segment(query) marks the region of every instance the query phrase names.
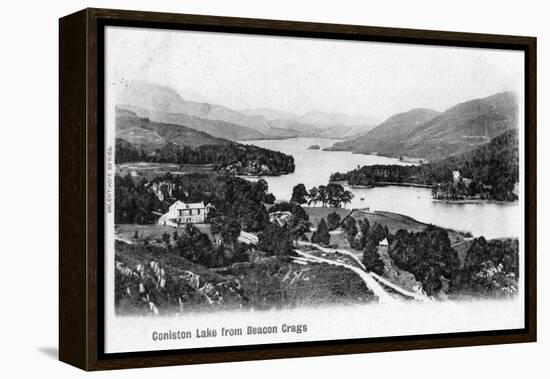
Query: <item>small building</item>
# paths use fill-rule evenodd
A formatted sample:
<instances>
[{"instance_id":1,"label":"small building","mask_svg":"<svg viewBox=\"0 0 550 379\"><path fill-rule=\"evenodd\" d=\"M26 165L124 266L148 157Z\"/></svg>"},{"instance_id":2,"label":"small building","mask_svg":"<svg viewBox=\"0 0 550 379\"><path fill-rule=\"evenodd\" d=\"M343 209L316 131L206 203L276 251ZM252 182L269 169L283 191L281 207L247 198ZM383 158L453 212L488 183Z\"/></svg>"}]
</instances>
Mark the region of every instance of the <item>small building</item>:
<instances>
[{"instance_id":1,"label":"small building","mask_svg":"<svg viewBox=\"0 0 550 379\"><path fill-rule=\"evenodd\" d=\"M178 200L169 207L168 212L160 217L158 223L160 225L173 226L177 227L181 225L189 224L204 223L206 220L210 206L203 203L202 201L198 203L185 203Z\"/></svg>"},{"instance_id":2,"label":"small building","mask_svg":"<svg viewBox=\"0 0 550 379\"><path fill-rule=\"evenodd\" d=\"M388 246L388 242L387 238L384 238L383 240L379 242L379 246L386 246L386 247Z\"/></svg>"},{"instance_id":3,"label":"small building","mask_svg":"<svg viewBox=\"0 0 550 379\"><path fill-rule=\"evenodd\" d=\"M460 171L456 170L454 170L452 171L453 177L453 183L455 186L459 183L461 176Z\"/></svg>"}]
</instances>

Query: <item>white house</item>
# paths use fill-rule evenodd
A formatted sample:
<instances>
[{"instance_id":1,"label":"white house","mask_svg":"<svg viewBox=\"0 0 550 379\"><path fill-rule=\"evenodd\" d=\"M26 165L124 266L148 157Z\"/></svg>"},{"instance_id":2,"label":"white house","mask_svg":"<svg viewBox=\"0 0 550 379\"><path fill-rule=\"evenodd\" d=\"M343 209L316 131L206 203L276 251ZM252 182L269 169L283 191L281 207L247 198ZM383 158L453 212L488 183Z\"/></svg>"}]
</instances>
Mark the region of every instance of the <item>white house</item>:
<instances>
[{"instance_id":1,"label":"white house","mask_svg":"<svg viewBox=\"0 0 550 379\"><path fill-rule=\"evenodd\" d=\"M383 240L379 242L379 246L388 246L388 242L387 238L384 238Z\"/></svg>"},{"instance_id":2,"label":"white house","mask_svg":"<svg viewBox=\"0 0 550 379\"><path fill-rule=\"evenodd\" d=\"M199 223L204 223L210 207L202 202L198 203L185 203L178 200L169 207L168 212L161 216L158 221L159 225L173 226L177 227L181 225Z\"/></svg>"},{"instance_id":3,"label":"white house","mask_svg":"<svg viewBox=\"0 0 550 379\"><path fill-rule=\"evenodd\" d=\"M453 177L453 182L455 186L457 185L460 180L461 176L460 171L456 170L454 170L452 171Z\"/></svg>"}]
</instances>

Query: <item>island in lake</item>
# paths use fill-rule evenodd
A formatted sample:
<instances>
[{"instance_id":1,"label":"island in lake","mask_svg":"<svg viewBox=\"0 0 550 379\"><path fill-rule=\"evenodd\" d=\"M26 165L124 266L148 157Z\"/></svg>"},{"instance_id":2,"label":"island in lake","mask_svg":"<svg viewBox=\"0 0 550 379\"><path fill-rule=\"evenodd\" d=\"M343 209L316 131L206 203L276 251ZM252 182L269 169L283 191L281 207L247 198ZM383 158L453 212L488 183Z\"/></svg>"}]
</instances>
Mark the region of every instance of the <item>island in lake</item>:
<instances>
[{"instance_id":1,"label":"island in lake","mask_svg":"<svg viewBox=\"0 0 550 379\"><path fill-rule=\"evenodd\" d=\"M515 218L519 176L517 119L509 92L458 105L443 113L422 109L395 116L346 140L343 131L358 133L356 120L346 121L341 115L311 114L299 116L261 109L240 112L217 105L208 107L181 99L172 88L134 82L124 90L116 111L115 172L115 306L118 315L164 315L206 310L291 308L317 305L439 301L479 298L509 298L517 295L519 286L519 247L517 235L505 235L507 220ZM480 202L460 208L438 204L437 200L475 200ZM434 145L426 136L444 125L445 141ZM150 99L150 92L162 97L171 108L169 112ZM367 154L373 142L360 146L364 134L367 141L385 141L375 145L378 155ZM484 225L497 214L502 223ZM337 133L334 120L345 123ZM427 164L419 156L430 157ZM465 129L473 136L464 138Z\"/></svg>"}]
</instances>

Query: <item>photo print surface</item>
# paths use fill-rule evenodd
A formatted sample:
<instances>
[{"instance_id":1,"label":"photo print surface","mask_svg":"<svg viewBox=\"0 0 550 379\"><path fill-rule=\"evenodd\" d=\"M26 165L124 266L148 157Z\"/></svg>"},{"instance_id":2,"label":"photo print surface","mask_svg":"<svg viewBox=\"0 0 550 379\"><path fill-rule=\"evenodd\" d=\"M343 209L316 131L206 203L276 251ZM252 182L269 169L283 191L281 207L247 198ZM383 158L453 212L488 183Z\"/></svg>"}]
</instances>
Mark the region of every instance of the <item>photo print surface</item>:
<instances>
[{"instance_id":1,"label":"photo print surface","mask_svg":"<svg viewBox=\"0 0 550 379\"><path fill-rule=\"evenodd\" d=\"M105 353L111 353L281 343L516 329L524 327L525 186L524 167L524 55L523 51L255 35L109 26L105 28L105 294Z\"/></svg>"}]
</instances>

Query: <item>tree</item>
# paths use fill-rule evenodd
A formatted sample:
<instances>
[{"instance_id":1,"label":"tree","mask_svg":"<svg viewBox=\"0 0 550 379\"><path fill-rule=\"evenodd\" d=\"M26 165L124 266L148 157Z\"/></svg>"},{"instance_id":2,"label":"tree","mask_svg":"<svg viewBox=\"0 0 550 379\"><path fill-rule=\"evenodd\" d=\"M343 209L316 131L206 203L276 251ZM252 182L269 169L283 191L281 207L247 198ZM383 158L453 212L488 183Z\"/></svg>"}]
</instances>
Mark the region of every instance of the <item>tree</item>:
<instances>
[{"instance_id":1,"label":"tree","mask_svg":"<svg viewBox=\"0 0 550 379\"><path fill-rule=\"evenodd\" d=\"M378 244L372 239L368 238L365 245L365 249L363 253L363 263L366 269L380 275L384 274L384 264L380 257L378 253Z\"/></svg>"},{"instance_id":2,"label":"tree","mask_svg":"<svg viewBox=\"0 0 550 379\"><path fill-rule=\"evenodd\" d=\"M328 196L327 187L323 185L321 185L318 187L317 198L320 203L321 201L322 206L325 207L328 201Z\"/></svg>"},{"instance_id":3,"label":"tree","mask_svg":"<svg viewBox=\"0 0 550 379\"><path fill-rule=\"evenodd\" d=\"M343 222L342 223L342 228L343 228L349 243L351 244L358 232L356 219L350 216L346 218L345 218Z\"/></svg>"},{"instance_id":4,"label":"tree","mask_svg":"<svg viewBox=\"0 0 550 379\"><path fill-rule=\"evenodd\" d=\"M359 223L360 238L351 242L352 248L359 250L364 249L367 239L369 236L370 229L370 224L367 218L364 219L360 220L359 219L358 225Z\"/></svg>"},{"instance_id":5,"label":"tree","mask_svg":"<svg viewBox=\"0 0 550 379\"><path fill-rule=\"evenodd\" d=\"M342 185L335 183L330 183L326 186L327 198L328 203L332 207L340 207L343 202L345 204L350 202L354 195L349 191L345 190Z\"/></svg>"},{"instance_id":6,"label":"tree","mask_svg":"<svg viewBox=\"0 0 550 379\"><path fill-rule=\"evenodd\" d=\"M267 193L264 198L263 201L264 203L269 204L274 204L276 199L274 195L271 193Z\"/></svg>"},{"instance_id":7,"label":"tree","mask_svg":"<svg viewBox=\"0 0 550 379\"><path fill-rule=\"evenodd\" d=\"M211 220L211 232L215 235L220 236L222 242L227 245L232 246L236 243L239 236L241 232L241 227L238 221L231 217L224 216L220 216L215 218Z\"/></svg>"},{"instance_id":8,"label":"tree","mask_svg":"<svg viewBox=\"0 0 550 379\"><path fill-rule=\"evenodd\" d=\"M330 237L329 230L324 218L321 218L320 222L319 222L316 230L313 234L311 240L314 243L320 244L327 245L330 243Z\"/></svg>"},{"instance_id":9,"label":"tree","mask_svg":"<svg viewBox=\"0 0 550 379\"><path fill-rule=\"evenodd\" d=\"M310 204L316 205L318 201L318 195L319 191L317 187L314 187L309 190L309 196L308 205L312 205Z\"/></svg>"},{"instance_id":10,"label":"tree","mask_svg":"<svg viewBox=\"0 0 550 379\"><path fill-rule=\"evenodd\" d=\"M238 243L234 249L231 255L231 263L236 262L245 262L249 261L249 255L248 255L246 246L244 244Z\"/></svg>"},{"instance_id":11,"label":"tree","mask_svg":"<svg viewBox=\"0 0 550 379\"><path fill-rule=\"evenodd\" d=\"M368 234L369 238L378 243L388 236L387 230L381 225L377 223L376 222L372 228L371 227Z\"/></svg>"},{"instance_id":12,"label":"tree","mask_svg":"<svg viewBox=\"0 0 550 379\"><path fill-rule=\"evenodd\" d=\"M284 256L292 255L293 247L292 236L286 227L282 227L275 223L269 223L259 235L258 248L269 255Z\"/></svg>"},{"instance_id":13,"label":"tree","mask_svg":"<svg viewBox=\"0 0 550 379\"><path fill-rule=\"evenodd\" d=\"M304 184L301 183L295 186L294 186L292 194L291 201L292 202L299 204L304 204L307 202L306 197L310 196Z\"/></svg>"},{"instance_id":14,"label":"tree","mask_svg":"<svg viewBox=\"0 0 550 379\"><path fill-rule=\"evenodd\" d=\"M193 262L205 265L208 265L211 258L210 253L212 250L212 244L208 236L200 231L200 230L191 224L187 224L182 234L178 238L176 242L176 250L179 254L181 256Z\"/></svg>"},{"instance_id":15,"label":"tree","mask_svg":"<svg viewBox=\"0 0 550 379\"><path fill-rule=\"evenodd\" d=\"M344 206L349 203L351 203L351 201L354 197L353 193L351 191L345 190L342 194L340 198L341 203L345 204L344 205Z\"/></svg>"},{"instance_id":16,"label":"tree","mask_svg":"<svg viewBox=\"0 0 550 379\"><path fill-rule=\"evenodd\" d=\"M432 198L437 199L439 198L440 186L439 184L435 183L433 183L431 189L431 194Z\"/></svg>"},{"instance_id":17,"label":"tree","mask_svg":"<svg viewBox=\"0 0 550 379\"><path fill-rule=\"evenodd\" d=\"M165 243L168 248L170 248L170 241L171 239L169 233L165 232L162 235L162 239L164 243Z\"/></svg>"},{"instance_id":18,"label":"tree","mask_svg":"<svg viewBox=\"0 0 550 379\"><path fill-rule=\"evenodd\" d=\"M370 229L370 224L367 218L363 218L365 219L359 220L359 229L362 235L365 239L367 235L368 236Z\"/></svg>"},{"instance_id":19,"label":"tree","mask_svg":"<svg viewBox=\"0 0 550 379\"><path fill-rule=\"evenodd\" d=\"M327 221L328 227L330 231L333 231L337 229L340 223L341 218L339 214L335 212L331 212L327 217Z\"/></svg>"},{"instance_id":20,"label":"tree","mask_svg":"<svg viewBox=\"0 0 550 379\"><path fill-rule=\"evenodd\" d=\"M307 220L300 218L296 217L293 215L287 224L289 232L294 240L307 239L305 235L310 229L310 224Z\"/></svg>"},{"instance_id":21,"label":"tree","mask_svg":"<svg viewBox=\"0 0 550 379\"><path fill-rule=\"evenodd\" d=\"M139 240L139 234L137 228L134 233L134 237L133 238L137 240L138 238Z\"/></svg>"}]
</instances>

